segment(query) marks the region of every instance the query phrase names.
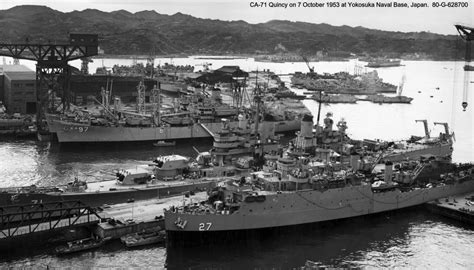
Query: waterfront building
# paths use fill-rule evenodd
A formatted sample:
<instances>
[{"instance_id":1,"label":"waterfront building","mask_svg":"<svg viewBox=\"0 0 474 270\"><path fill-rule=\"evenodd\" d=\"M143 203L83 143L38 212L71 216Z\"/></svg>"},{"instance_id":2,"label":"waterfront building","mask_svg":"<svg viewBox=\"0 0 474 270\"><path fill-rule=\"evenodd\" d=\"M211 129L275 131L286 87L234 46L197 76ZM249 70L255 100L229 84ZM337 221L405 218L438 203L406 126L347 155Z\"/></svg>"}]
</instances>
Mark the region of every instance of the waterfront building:
<instances>
[{"instance_id":1,"label":"waterfront building","mask_svg":"<svg viewBox=\"0 0 474 270\"><path fill-rule=\"evenodd\" d=\"M32 114L36 113L35 72L27 67L22 65L0 65L0 99L5 105L8 113L15 113Z\"/></svg>"}]
</instances>

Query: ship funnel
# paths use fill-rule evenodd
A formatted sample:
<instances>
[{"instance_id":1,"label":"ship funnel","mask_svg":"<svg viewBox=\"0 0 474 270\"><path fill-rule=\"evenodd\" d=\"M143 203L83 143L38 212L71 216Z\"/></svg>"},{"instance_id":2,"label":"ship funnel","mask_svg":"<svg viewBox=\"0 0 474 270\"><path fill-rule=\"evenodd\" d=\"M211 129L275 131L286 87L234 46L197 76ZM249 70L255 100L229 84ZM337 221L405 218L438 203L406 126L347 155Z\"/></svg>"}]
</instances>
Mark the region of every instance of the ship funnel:
<instances>
[{"instance_id":1,"label":"ship funnel","mask_svg":"<svg viewBox=\"0 0 474 270\"><path fill-rule=\"evenodd\" d=\"M393 167L393 163L391 161L387 161L385 164L384 179L384 181L388 184L392 182Z\"/></svg>"},{"instance_id":2,"label":"ship funnel","mask_svg":"<svg viewBox=\"0 0 474 270\"><path fill-rule=\"evenodd\" d=\"M265 141L270 138L273 138L275 134L275 124L274 119L271 115L265 114L264 117L262 125L261 124L259 132L260 134L260 139L263 141Z\"/></svg>"},{"instance_id":3,"label":"ship funnel","mask_svg":"<svg viewBox=\"0 0 474 270\"><path fill-rule=\"evenodd\" d=\"M360 158L358 153L356 152L351 152L350 157L350 165L353 169L355 171L359 170L359 160Z\"/></svg>"},{"instance_id":4,"label":"ship funnel","mask_svg":"<svg viewBox=\"0 0 474 270\"><path fill-rule=\"evenodd\" d=\"M301 136L306 137L312 137L313 121L313 116L306 114L305 114L301 122Z\"/></svg>"}]
</instances>

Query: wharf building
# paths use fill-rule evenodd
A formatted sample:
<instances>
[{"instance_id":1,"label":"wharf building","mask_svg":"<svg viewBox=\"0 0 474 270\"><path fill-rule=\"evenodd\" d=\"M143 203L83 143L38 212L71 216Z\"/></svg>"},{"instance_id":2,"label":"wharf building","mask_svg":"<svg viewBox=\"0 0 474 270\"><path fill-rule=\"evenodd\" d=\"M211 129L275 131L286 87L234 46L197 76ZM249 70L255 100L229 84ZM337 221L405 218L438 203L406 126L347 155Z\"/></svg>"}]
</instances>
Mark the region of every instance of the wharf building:
<instances>
[{"instance_id":1,"label":"wharf building","mask_svg":"<svg viewBox=\"0 0 474 270\"><path fill-rule=\"evenodd\" d=\"M36 114L36 97L35 88L36 76L34 71L23 65L0 65L0 101L2 101L6 108L8 113Z\"/></svg>"}]
</instances>

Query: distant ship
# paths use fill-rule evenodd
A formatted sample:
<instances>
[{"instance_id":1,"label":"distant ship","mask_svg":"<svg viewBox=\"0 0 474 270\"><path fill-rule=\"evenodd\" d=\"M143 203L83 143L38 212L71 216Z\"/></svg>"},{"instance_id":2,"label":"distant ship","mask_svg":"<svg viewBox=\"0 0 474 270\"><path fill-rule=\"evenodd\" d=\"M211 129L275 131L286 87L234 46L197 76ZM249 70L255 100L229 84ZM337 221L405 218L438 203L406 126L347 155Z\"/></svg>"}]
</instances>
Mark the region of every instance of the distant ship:
<instances>
[{"instance_id":1,"label":"distant ship","mask_svg":"<svg viewBox=\"0 0 474 270\"><path fill-rule=\"evenodd\" d=\"M355 96L346 94L328 94L320 95L316 94L310 97L318 102L327 103L356 103L358 99Z\"/></svg>"},{"instance_id":2,"label":"distant ship","mask_svg":"<svg viewBox=\"0 0 474 270\"><path fill-rule=\"evenodd\" d=\"M388 67L394 67L401 66L401 60L397 59L376 59L376 60L368 62L367 67L375 68Z\"/></svg>"},{"instance_id":3,"label":"distant ship","mask_svg":"<svg viewBox=\"0 0 474 270\"><path fill-rule=\"evenodd\" d=\"M317 128L316 135L320 134L321 140L312 132L312 121L304 121L296 139L282 155L269 156L262 170L254 173L244 181L228 180L217 186L206 201L184 205L183 207L171 207L165 211L165 226L169 242L174 243L183 239L215 237L217 233L235 233L258 229L265 229L307 224L373 214L418 205L439 198L474 191L474 164L453 164L449 157L431 155L419 156L419 160L408 159L398 165L391 161L386 161L382 172L376 172L373 168L378 159L372 159L371 164L367 164L368 151L366 147L352 147L345 160L341 156L349 142L345 135L345 122L338 123L339 132L330 131L332 122L325 118L326 127L322 130Z\"/></svg>"},{"instance_id":4,"label":"distant ship","mask_svg":"<svg viewBox=\"0 0 474 270\"><path fill-rule=\"evenodd\" d=\"M401 103L410 104L413 99L413 98L405 96L402 95L404 86L406 79L406 78L405 74L404 74L398 87L396 96L388 96L377 94L368 96L367 99L368 100L372 102L381 104L384 103Z\"/></svg>"},{"instance_id":5,"label":"distant ship","mask_svg":"<svg viewBox=\"0 0 474 270\"><path fill-rule=\"evenodd\" d=\"M340 72L332 74L327 73L319 74L315 72L311 72L304 74L300 72L296 72L291 79L293 86L300 88L305 88L309 90L323 91L328 94L347 94L358 95L382 93L396 93L397 87L394 85L384 82L378 75L377 71L373 70L374 71L363 73L357 73L353 75L346 72Z\"/></svg>"}]
</instances>

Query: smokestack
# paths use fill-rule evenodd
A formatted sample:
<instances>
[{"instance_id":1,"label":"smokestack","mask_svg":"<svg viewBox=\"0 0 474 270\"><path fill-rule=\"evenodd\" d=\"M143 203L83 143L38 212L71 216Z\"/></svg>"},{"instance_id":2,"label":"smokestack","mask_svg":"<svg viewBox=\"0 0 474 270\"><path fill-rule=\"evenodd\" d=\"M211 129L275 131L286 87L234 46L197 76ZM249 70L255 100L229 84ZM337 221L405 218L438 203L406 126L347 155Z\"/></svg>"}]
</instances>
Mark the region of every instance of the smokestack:
<instances>
[{"instance_id":1,"label":"smokestack","mask_svg":"<svg viewBox=\"0 0 474 270\"><path fill-rule=\"evenodd\" d=\"M359 156L357 152L351 152L350 157L350 165L353 169L355 171L359 170Z\"/></svg>"},{"instance_id":2,"label":"smokestack","mask_svg":"<svg viewBox=\"0 0 474 270\"><path fill-rule=\"evenodd\" d=\"M264 114L263 119L262 126L261 124L259 132L260 134L260 138L262 141L266 141L269 138L273 138L275 134L275 120L272 116L268 114Z\"/></svg>"},{"instance_id":3,"label":"smokestack","mask_svg":"<svg viewBox=\"0 0 474 270\"><path fill-rule=\"evenodd\" d=\"M300 133L302 137L311 137L313 136L312 132L313 126L313 116L306 114L305 114L301 122L301 133Z\"/></svg>"},{"instance_id":4,"label":"smokestack","mask_svg":"<svg viewBox=\"0 0 474 270\"><path fill-rule=\"evenodd\" d=\"M394 164L390 161L388 161L385 163L384 180L387 184L388 184L392 183L393 165Z\"/></svg>"}]
</instances>

